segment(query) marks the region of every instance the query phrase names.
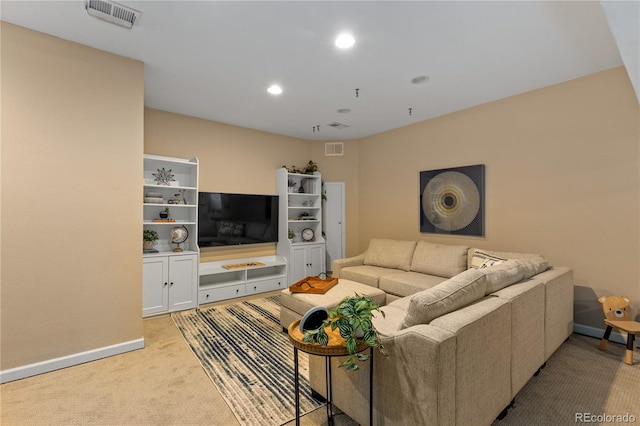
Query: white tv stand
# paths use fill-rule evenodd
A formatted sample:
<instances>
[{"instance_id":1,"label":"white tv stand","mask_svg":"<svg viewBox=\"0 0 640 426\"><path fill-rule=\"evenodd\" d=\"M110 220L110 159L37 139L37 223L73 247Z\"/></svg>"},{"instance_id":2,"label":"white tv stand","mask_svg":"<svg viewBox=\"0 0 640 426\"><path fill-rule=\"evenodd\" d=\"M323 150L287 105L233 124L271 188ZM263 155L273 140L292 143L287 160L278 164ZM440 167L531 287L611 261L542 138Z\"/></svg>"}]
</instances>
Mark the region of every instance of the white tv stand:
<instances>
[{"instance_id":1,"label":"white tv stand","mask_svg":"<svg viewBox=\"0 0 640 426\"><path fill-rule=\"evenodd\" d=\"M287 267L286 260L281 256L265 256L261 257L245 258L201 263L199 269L199 278L198 305L244 296L282 289L287 287ZM228 269L223 266L242 264L260 263L264 265L252 265Z\"/></svg>"}]
</instances>

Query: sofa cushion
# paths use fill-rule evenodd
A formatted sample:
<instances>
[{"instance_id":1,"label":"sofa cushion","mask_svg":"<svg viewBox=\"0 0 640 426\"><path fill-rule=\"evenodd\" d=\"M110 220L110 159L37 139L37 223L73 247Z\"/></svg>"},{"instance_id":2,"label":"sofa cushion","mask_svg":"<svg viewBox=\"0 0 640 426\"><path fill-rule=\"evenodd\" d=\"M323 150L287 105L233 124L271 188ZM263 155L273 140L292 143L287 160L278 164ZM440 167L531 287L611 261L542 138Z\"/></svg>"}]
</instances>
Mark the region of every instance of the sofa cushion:
<instances>
[{"instance_id":1,"label":"sofa cushion","mask_svg":"<svg viewBox=\"0 0 640 426\"><path fill-rule=\"evenodd\" d=\"M467 260L469 247L456 245L444 245L431 243L424 241L419 241L416 246L411 263L411 270L427 274L450 278L462 272L467 269Z\"/></svg>"},{"instance_id":2,"label":"sofa cushion","mask_svg":"<svg viewBox=\"0 0 640 426\"><path fill-rule=\"evenodd\" d=\"M405 328L418 324L427 324L436 318L465 306L485 296L487 284L484 270L476 269L469 269L455 276L432 288L417 293L411 297L403 325Z\"/></svg>"},{"instance_id":3,"label":"sofa cushion","mask_svg":"<svg viewBox=\"0 0 640 426\"><path fill-rule=\"evenodd\" d=\"M545 258L539 254L512 252L491 251L487 250L473 248L469 250L469 267L471 267L472 260L475 254L475 252L480 251L492 256L503 259L514 259L519 261L524 268L524 279L529 278L548 269L549 265Z\"/></svg>"},{"instance_id":4,"label":"sofa cushion","mask_svg":"<svg viewBox=\"0 0 640 426\"><path fill-rule=\"evenodd\" d=\"M342 269L339 278L354 281L375 287L379 287L379 278L386 275L398 273L398 269L392 269L374 266L361 265L363 266L353 266Z\"/></svg>"},{"instance_id":5,"label":"sofa cushion","mask_svg":"<svg viewBox=\"0 0 640 426\"><path fill-rule=\"evenodd\" d=\"M408 303L408 298L401 298L403 299L398 299L390 304L383 307L381 309L384 313L384 317L375 311L372 322L378 333L381 337L393 335L396 331L401 330L406 311L406 306Z\"/></svg>"},{"instance_id":6,"label":"sofa cushion","mask_svg":"<svg viewBox=\"0 0 640 426\"><path fill-rule=\"evenodd\" d=\"M487 286L485 291L487 295L523 280L525 269L518 260L507 260L493 266L482 268L480 270L485 272L485 277L487 281Z\"/></svg>"},{"instance_id":7,"label":"sofa cushion","mask_svg":"<svg viewBox=\"0 0 640 426\"><path fill-rule=\"evenodd\" d=\"M396 269L400 269L405 271L409 271L411 267L411 262L416 244L416 241L409 241L382 239L372 239L365 254L364 261L365 265Z\"/></svg>"},{"instance_id":8,"label":"sofa cushion","mask_svg":"<svg viewBox=\"0 0 640 426\"><path fill-rule=\"evenodd\" d=\"M471 257L471 262L469 266L472 268L483 268L494 265L499 264L507 260L480 250L474 250L474 251Z\"/></svg>"},{"instance_id":9,"label":"sofa cushion","mask_svg":"<svg viewBox=\"0 0 640 426\"><path fill-rule=\"evenodd\" d=\"M379 288L389 294L401 296L409 296L421 291L435 286L446 280L446 278L438 276L409 271L410 272L398 272L380 277L379 282Z\"/></svg>"}]
</instances>

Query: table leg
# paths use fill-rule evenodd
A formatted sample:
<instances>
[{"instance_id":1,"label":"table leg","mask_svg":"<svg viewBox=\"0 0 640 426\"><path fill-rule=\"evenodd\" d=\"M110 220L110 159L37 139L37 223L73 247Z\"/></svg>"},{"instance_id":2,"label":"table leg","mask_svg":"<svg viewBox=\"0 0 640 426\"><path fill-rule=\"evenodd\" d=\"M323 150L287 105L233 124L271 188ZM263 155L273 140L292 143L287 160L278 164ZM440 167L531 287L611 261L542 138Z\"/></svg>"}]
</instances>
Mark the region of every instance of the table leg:
<instances>
[{"instance_id":1,"label":"table leg","mask_svg":"<svg viewBox=\"0 0 640 426\"><path fill-rule=\"evenodd\" d=\"M326 375L325 379L327 400L326 402L327 406L326 405L328 425L331 426L334 424L333 414L332 395L332 384L331 361L331 357L327 356L326 355L325 360L326 369L325 367Z\"/></svg>"},{"instance_id":2,"label":"table leg","mask_svg":"<svg viewBox=\"0 0 640 426\"><path fill-rule=\"evenodd\" d=\"M372 426L373 424L373 378L374 370L373 366L374 358L373 353L374 355L374 349L372 346L370 349L371 353L370 360L370 371L369 394L369 420L370 418L369 425Z\"/></svg>"},{"instance_id":3,"label":"table leg","mask_svg":"<svg viewBox=\"0 0 640 426\"><path fill-rule=\"evenodd\" d=\"M294 346L294 369L295 403L295 422L296 426L300 426L300 412L299 391L299 377L298 373L299 369L298 352L298 348Z\"/></svg>"}]
</instances>

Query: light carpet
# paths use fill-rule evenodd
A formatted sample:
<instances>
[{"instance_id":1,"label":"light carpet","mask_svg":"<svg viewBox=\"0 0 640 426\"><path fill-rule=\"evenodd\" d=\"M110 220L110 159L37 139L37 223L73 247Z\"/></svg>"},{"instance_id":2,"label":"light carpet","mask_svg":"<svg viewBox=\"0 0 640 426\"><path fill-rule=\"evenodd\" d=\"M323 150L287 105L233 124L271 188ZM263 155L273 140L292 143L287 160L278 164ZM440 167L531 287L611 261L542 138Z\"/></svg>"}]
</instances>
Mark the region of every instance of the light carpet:
<instances>
[{"instance_id":1,"label":"light carpet","mask_svg":"<svg viewBox=\"0 0 640 426\"><path fill-rule=\"evenodd\" d=\"M259 424L280 425L295 418L295 405L293 347L279 325L279 296L248 300L244 302L173 313L172 318L189 346L234 413L240 424L253 425ZM301 414L319 408L323 404L312 397L308 379L308 357L300 352L299 362L300 382L300 400Z\"/></svg>"}]
</instances>

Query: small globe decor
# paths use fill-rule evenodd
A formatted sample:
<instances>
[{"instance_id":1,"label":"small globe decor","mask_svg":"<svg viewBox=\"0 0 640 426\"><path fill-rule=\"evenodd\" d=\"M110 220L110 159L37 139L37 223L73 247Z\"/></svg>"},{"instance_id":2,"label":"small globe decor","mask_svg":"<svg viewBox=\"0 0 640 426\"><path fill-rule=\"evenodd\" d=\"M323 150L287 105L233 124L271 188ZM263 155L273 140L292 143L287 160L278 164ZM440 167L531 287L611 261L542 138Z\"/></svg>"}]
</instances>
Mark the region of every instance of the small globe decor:
<instances>
[{"instance_id":1,"label":"small globe decor","mask_svg":"<svg viewBox=\"0 0 640 426\"><path fill-rule=\"evenodd\" d=\"M184 243L188 239L189 235L188 229L185 226L175 227L171 229L170 233L171 243L178 245L173 249L173 252L183 252L183 248L180 247L180 244Z\"/></svg>"}]
</instances>

